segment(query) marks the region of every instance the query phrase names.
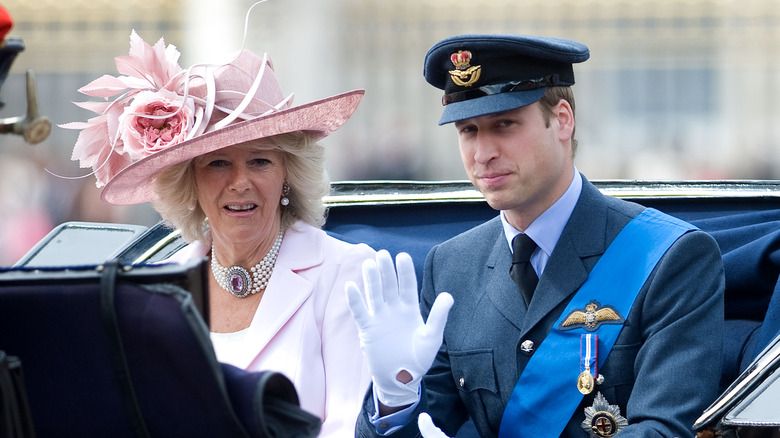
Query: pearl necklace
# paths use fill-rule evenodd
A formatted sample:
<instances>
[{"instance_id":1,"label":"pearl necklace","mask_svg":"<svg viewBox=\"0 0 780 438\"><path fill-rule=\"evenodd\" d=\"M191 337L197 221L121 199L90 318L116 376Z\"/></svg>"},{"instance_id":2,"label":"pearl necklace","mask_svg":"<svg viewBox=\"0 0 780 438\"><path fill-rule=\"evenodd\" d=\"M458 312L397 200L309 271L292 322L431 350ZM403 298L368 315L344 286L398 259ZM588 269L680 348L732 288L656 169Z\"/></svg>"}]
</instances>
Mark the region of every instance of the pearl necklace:
<instances>
[{"instance_id":1,"label":"pearl necklace","mask_svg":"<svg viewBox=\"0 0 780 438\"><path fill-rule=\"evenodd\" d=\"M213 242L212 246L211 269L217 282L221 287L237 297L242 298L255 293L265 288L271 275L276 261L283 237L283 233L281 230L272 247L263 259L256 265L251 268L251 279L249 272L241 266L233 266L229 268L225 268L217 262Z\"/></svg>"}]
</instances>

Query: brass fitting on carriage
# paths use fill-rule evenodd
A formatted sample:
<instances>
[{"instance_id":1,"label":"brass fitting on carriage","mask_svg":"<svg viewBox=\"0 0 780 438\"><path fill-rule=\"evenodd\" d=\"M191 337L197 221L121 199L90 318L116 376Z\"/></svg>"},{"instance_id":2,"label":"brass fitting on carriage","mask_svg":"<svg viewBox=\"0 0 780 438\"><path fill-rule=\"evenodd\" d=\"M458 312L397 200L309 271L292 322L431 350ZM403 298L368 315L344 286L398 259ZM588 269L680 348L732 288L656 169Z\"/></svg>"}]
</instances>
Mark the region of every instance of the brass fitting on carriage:
<instances>
[{"instance_id":1,"label":"brass fitting on carriage","mask_svg":"<svg viewBox=\"0 0 780 438\"><path fill-rule=\"evenodd\" d=\"M45 116L41 116L38 109L37 93L36 88L35 77L32 69L27 69L26 77L27 110L26 115L0 119L0 133L21 135L28 144L36 144L41 142L49 136L51 131L51 121Z\"/></svg>"}]
</instances>

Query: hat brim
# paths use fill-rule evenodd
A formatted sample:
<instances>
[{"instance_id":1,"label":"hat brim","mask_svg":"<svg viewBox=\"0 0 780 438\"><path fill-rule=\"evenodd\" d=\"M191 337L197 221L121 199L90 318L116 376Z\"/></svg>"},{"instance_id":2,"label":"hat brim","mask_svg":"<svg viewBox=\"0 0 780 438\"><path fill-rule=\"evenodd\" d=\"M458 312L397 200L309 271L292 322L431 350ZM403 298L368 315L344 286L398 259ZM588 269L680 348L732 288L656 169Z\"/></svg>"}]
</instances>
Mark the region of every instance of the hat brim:
<instances>
[{"instance_id":1,"label":"hat brim","mask_svg":"<svg viewBox=\"0 0 780 438\"><path fill-rule=\"evenodd\" d=\"M443 113L438 123L440 125L481 116L512 110L532 104L541 99L548 87L543 87L538 89L488 95L473 99L452 103L445 106Z\"/></svg>"},{"instance_id":2,"label":"hat brim","mask_svg":"<svg viewBox=\"0 0 780 438\"><path fill-rule=\"evenodd\" d=\"M101 194L101 200L116 205L131 205L155 200L154 178L161 171L171 166L220 149L271 136L300 131L306 131L314 134L315 140L319 140L331 134L343 125L355 111L363 96L365 90L356 90L294 107L254 119L230 125L224 128L204 134L138 160L116 174L106 185Z\"/></svg>"}]
</instances>

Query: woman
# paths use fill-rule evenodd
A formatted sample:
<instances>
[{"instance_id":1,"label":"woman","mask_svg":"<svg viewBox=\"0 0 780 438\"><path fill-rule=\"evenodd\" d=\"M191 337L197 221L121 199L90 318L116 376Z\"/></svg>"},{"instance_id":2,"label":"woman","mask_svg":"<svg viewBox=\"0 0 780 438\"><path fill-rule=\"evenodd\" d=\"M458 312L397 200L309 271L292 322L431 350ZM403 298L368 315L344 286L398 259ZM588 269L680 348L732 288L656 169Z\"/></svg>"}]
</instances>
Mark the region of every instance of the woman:
<instances>
[{"instance_id":1,"label":"woman","mask_svg":"<svg viewBox=\"0 0 780 438\"><path fill-rule=\"evenodd\" d=\"M189 244L169 261L210 256L212 269L209 281L212 339L219 360L250 370L278 370L294 381L303 408L324 420L320 436L351 436L369 378L344 293L346 281L360 282L362 261L374 257L374 251L364 244L352 245L333 238L320 229L326 215L322 199L329 187L324 167L324 149L316 143L346 122L356 108L364 92L354 91L296 107L282 94L270 61L243 49L229 64L196 66L184 71L177 65L178 51L171 45L166 48L162 38L153 48L132 32L130 56L117 58L117 69L128 76L103 76L79 90L86 94L103 97L120 96L111 102L79 104L100 114L86 123L67 124L67 128L82 129L72 157L93 168L105 202L122 205L151 201L163 218L179 229Z\"/></svg>"}]
</instances>

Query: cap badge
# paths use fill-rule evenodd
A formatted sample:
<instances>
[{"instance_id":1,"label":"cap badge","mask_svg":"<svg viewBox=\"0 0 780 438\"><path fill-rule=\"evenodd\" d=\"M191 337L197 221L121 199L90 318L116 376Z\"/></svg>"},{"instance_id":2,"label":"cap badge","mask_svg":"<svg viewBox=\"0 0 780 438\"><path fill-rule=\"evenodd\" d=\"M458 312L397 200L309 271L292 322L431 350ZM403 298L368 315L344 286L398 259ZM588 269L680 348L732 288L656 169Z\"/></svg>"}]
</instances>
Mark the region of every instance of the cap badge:
<instances>
[{"instance_id":1,"label":"cap badge","mask_svg":"<svg viewBox=\"0 0 780 438\"><path fill-rule=\"evenodd\" d=\"M619 406L608 404L604 396L599 392L595 397L593 405L585 408L585 419L580 425L592 438L611 437L628 425L628 420L621 415Z\"/></svg>"},{"instance_id":2,"label":"cap badge","mask_svg":"<svg viewBox=\"0 0 780 438\"><path fill-rule=\"evenodd\" d=\"M449 71L451 78L456 85L464 87L469 87L478 81L481 73L481 66L470 66L472 55L470 51L459 50L457 53L453 53L449 58L457 69Z\"/></svg>"},{"instance_id":3,"label":"cap badge","mask_svg":"<svg viewBox=\"0 0 780 438\"><path fill-rule=\"evenodd\" d=\"M566 317L559 327L559 330L569 330L577 328L583 328L588 331L594 331L599 328L602 324L622 324L625 320L614 307L608 305L603 307L597 300L593 300L586 305L584 309L575 309Z\"/></svg>"}]
</instances>

